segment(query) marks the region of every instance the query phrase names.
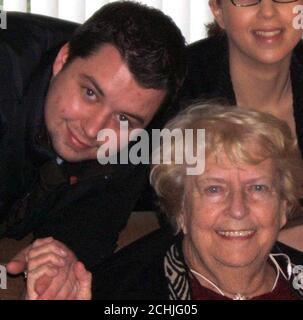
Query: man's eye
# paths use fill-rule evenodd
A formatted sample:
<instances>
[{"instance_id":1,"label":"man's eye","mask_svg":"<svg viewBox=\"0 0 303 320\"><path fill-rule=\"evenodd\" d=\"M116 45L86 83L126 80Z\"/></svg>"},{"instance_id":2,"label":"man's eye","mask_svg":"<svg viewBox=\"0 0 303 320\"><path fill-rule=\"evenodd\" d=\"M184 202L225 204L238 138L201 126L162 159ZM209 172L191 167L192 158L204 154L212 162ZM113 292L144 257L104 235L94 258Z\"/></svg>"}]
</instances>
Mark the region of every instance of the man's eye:
<instances>
[{"instance_id":1,"label":"man's eye","mask_svg":"<svg viewBox=\"0 0 303 320\"><path fill-rule=\"evenodd\" d=\"M87 88L86 91L87 96L91 97L95 96L95 94L93 90Z\"/></svg>"},{"instance_id":2,"label":"man's eye","mask_svg":"<svg viewBox=\"0 0 303 320\"><path fill-rule=\"evenodd\" d=\"M119 121L124 122L124 121L128 121L128 119L125 115L121 114L120 113L118 117Z\"/></svg>"}]
</instances>

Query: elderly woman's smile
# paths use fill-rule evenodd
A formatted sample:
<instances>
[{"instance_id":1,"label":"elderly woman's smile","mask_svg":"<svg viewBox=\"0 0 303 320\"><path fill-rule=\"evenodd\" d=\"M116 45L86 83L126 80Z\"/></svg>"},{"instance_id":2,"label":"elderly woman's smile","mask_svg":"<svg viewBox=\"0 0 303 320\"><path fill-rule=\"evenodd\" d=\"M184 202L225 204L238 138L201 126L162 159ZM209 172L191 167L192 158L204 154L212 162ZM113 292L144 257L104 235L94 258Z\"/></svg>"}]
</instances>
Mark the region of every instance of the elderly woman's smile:
<instances>
[{"instance_id":1,"label":"elderly woman's smile","mask_svg":"<svg viewBox=\"0 0 303 320\"><path fill-rule=\"evenodd\" d=\"M256 231L257 230L251 229L249 230L216 230L217 234L227 240L247 240L251 238L255 235Z\"/></svg>"}]
</instances>

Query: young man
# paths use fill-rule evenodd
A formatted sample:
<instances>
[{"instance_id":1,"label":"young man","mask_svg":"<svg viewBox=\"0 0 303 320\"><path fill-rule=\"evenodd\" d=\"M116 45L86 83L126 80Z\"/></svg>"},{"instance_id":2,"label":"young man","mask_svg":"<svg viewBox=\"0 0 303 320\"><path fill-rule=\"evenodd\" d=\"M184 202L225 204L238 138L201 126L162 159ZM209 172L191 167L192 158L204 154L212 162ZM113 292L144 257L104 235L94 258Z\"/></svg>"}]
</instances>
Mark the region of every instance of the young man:
<instances>
[{"instance_id":1,"label":"young man","mask_svg":"<svg viewBox=\"0 0 303 320\"><path fill-rule=\"evenodd\" d=\"M119 136L120 122L128 121L129 129L160 127L165 119L166 108L171 102L182 83L185 71L184 40L176 25L160 11L132 2L125 1L112 3L102 7L94 16L77 29L66 44L57 46L68 37L75 26L59 21L60 28L56 27L56 21L52 19L47 27L43 17L7 16L7 30L2 30L0 36L1 48L0 52L1 68L7 80L0 80L5 90L1 90L0 121L0 181L0 202L1 236L20 238L31 232L39 239L50 235L68 245L89 268L113 252L119 232L124 226L146 182L146 168L142 165L100 165L97 160L97 151L101 144L97 139L98 132L103 129L111 129ZM21 48L18 39L25 42ZM27 37L34 40L27 42Z\"/></svg>"}]
</instances>

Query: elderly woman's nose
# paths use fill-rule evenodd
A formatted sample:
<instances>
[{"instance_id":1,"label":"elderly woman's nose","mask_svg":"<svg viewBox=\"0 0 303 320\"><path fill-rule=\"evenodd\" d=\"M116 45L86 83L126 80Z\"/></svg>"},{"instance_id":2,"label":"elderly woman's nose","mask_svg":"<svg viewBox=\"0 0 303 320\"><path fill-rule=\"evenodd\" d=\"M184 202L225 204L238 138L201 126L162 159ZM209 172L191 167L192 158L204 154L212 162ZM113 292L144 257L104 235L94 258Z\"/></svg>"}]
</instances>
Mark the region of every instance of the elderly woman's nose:
<instances>
[{"instance_id":1,"label":"elderly woman's nose","mask_svg":"<svg viewBox=\"0 0 303 320\"><path fill-rule=\"evenodd\" d=\"M229 215L236 219L241 219L245 217L248 213L248 209L246 203L246 198L245 193L241 190L236 190L238 191L234 191L230 196L230 202L229 211Z\"/></svg>"}]
</instances>

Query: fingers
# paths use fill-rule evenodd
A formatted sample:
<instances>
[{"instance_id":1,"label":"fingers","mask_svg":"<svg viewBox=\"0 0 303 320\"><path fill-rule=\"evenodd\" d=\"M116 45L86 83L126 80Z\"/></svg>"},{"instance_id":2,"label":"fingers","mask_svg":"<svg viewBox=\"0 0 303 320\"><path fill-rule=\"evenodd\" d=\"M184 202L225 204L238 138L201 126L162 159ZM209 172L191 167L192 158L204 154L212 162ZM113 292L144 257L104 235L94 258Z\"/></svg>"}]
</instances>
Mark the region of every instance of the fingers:
<instances>
[{"instance_id":1,"label":"fingers","mask_svg":"<svg viewBox=\"0 0 303 320\"><path fill-rule=\"evenodd\" d=\"M33 247L37 247L45 244L50 243L56 240L52 237L48 237L44 238L36 239L32 244Z\"/></svg>"},{"instance_id":2,"label":"fingers","mask_svg":"<svg viewBox=\"0 0 303 320\"><path fill-rule=\"evenodd\" d=\"M84 267L82 263L77 261L73 264L66 280L60 290L55 295L51 285L47 292L39 296L39 299L44 300L87 300L91 299L91 283L92 279L91 275Z\"/></svg>"},{"instance_id":3,"label":"fingers","mask_svg":"<svg viewBox=\"0 0 303 320\"><path fill-rule=\"evenodd\" d=\"M77 300L77 293L78 291L77 286L74 286L73 290L70 295L67 296L65 300L73 301Z\"/></svg>"},{"instance_id":4,"label":"fingers","mask_svg":"<svg viewBox=\"0 0 303 320\"><path fill-rule=\"evenodd\" d=\"M79 289L79 285L77 281L76 281L70 293L69 294L68 296L67 294L66 300L77 300L77 296Z\"/></svg>"},{"instance_id":5,"label":"fingers","mask_svg":"<svg viewBox=\"0 0 303 320\"><path fill-rule=\"evenodd\" d=\"M28 247L19 252L6 266L8 273L15 275L16 275L25 271L27 267L27 254L28 252L31 248L31 246L28 246Z\"/></svg>"},{"instance_id":6,"label":"fingers","mask_svg":"<svg viewBox=\"0 0 303 320\"><path fill-rule=\"evenodd\" d=\"M68 266L70 267L61 268L59 269L59 273L56 278L54 278L51 284L43 294L41 294L39 298L43 300L64 300L68 298L73 293L75 284L76 284L76 279L72 266Z\"/></svg>"},{"instance_id":7,"label":"fingers","mask_svg":"<svg viewBox=\"0 0 303 320\"><path fill-rule=\"evenodd\" d=\"M52 253L61 257L64 258L68 256L67 250L65 250L65 246L58 241L57 241L53 239L52 241L44 243L41 241L44 239L39 239L34 242L32 246L27 253L28 259L32 259L42 255ZM70 250L70 254L72 254L71 252Z\"/></svg>"},{"instance_id":8,"label":"fingers","mask_svg":"<svg viewBox=\"0 0 303 320\"><path fill-rule=\"evenodd\" d=\"M90 300L92 297L92 274L88 271L87 271L82 263L78 261L74 266L75 274L79 283L79 289L77 297L77 300Z\"/></svg>"},{"instance_id":9,"label":"fingers","mask_svg":"<svg viewBox=\"0 0 303 320\"><path fill-rule=\"evenodd\" d=\"M58 267L64 267L66 262L64 258L61 257L56 254L52 253L44 253L33 258L29 257L32 255L29 253L28 266L27 265L28 271L29 271L33 270L40 266L44 264L51 264Z\"/></svg>"},{"instance_id":10,"label":"fingers","mask_svg":"<svg viewBox=\"0 0 303 320\"><path fill-rule=\"evenodd\" d=\"M22 261L27 261L28 275L32 278L28 279L28 293L27 295L29 299L59 299L75 299L79 291L77 282L73 266L76 261L76 256L63 244L51 238L40 239L36 240L27 250L26 252L23 252Z\"/></svg>"},{"instance_id":11,"label":"fingers","mask_svg":"<svg viewBox=\"0 0 303 320\"><path fill-rule=\"evenodd\" d=\"M44 277L54 278L58 273L58 268L54 267L50 265L43 265L41 266L28 272L27 285L27 292L26 299L31 300L35 300L39 297L35 289L35 284L38 279Z\"/></svg>"},{"instance_id":12,"label":"fingers","mask_svg":"<svg viewBox=\"0 0 303 320\"><path fill-rule=\"evenodd\" d=\"M43 265L52 265L53 267L57 267L62 268L66 266L68 269L68 263L70 263L66 257L67 255L66 250L63 250L61 244L57 241L52 238L48 238L44 239L39 239L34 242L31 249L29 250L27 255L28 261L28 265L27 267L29 271L33 271L39 268ZM61 271L61 276L56 280L51 279L47 277L43 277L36 280L36 284L34 286L36 292L39 296L44 294L49 288L55 292L59 291L65 280Z\"/></svg>"},{"instance_id":13,"label":"fingers","mask_svg":"<svg viewBox=\"0 0 303 320\"><path fill-rule=\"evenodd\" d=\"M59 256L64 257L67 255L64 245L50 237L42 239L36 240L33 244L24 249L15 256L7 265L7 269L8 273L13 274L18 274L23 272L27 269L27 265L29 258L32 258L43 253L50 252L57 253Z\"/></svg>"},{"instance_id":14,"label":"fingers","mask_svg":"<svg viewBox=\"0 0 303 320\"><path fill-rule=\"evenodd\" d=\"M47 289L51 284L53 278L50 277L46 275L44 275L37 279L34 285L34 289L38 296L41 296Z\"/></svg>"},{"instance_id":15,"label":"fingers","mask_svg":"<svg viewBox=\"0 0 303 320\"><path fill-rule=\"evenodd\" d=\"M49 287L40 295L40 298L44 300L63 300L68 298L73 290L73 287L76 281L76 278L74 272L73 266L76 261L74 254L69 254L69 256L65 258L65 262L64 266L60 266L58 274L53 280ZM41 256L34 259L38 262L39 259L48 259L43 256ZM52 259L54 258L56 262L57 257L49 257ZM59 267L58 263L57 266Z\"/></svg>"}]
</instances>

